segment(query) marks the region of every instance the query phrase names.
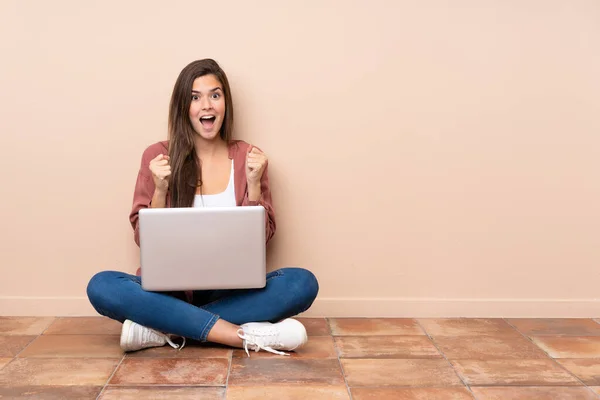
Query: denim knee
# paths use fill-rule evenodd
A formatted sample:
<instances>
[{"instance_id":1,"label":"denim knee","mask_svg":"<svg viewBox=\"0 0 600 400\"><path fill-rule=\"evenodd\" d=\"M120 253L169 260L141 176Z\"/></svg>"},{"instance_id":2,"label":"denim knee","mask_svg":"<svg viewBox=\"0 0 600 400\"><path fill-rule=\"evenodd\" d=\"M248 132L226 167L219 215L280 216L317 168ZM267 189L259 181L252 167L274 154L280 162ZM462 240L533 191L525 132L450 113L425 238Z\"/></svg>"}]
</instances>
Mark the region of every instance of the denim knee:
<instances>
[{"instance_id":1,"label":"denim knee","mask_svg":"<svg viewBox=\"0 0 600 400\"><path fill-rule=\"evenodd\" d=\"M118 278L123 276L123 273L116 271L103 271L95 274L88 283L86 291L89 300L92 305L100 314L105 315L107 314L107 310L111 308L110 304L112 299L114 299L114 291Z\"/></svg>"},{"instance_id":2,"label":"denim knee","mask_svg":"<svg viewBox=\"0 0 600 400\"><path fill-rule=\"evenodd\" d=\"M318 294L319 290L319 286L317 278L311 271L301 268L285 268L281 270L286 278L290 292L294 297L298 305L302 310L301 312L306 311L312 305Z\"/></svg>"}]
</instances>

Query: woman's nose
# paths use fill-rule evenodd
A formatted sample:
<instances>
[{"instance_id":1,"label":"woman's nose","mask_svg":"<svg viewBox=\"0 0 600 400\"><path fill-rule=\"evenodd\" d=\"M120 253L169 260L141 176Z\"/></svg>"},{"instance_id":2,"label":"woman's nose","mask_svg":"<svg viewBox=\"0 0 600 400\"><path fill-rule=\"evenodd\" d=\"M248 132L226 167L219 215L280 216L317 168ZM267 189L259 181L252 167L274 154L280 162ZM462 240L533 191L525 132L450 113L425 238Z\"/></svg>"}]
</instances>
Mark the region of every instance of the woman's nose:
<instances>
[{"instance_id":1,"label":"woman's nose","mask_svg":"<svg viewBox=\"0 0 600 400\"><path fill-rule=\"evenodd\" d=\"M206 110L211 108L211 104L209 99L205 97L202 97L200 100L201 109Z\"/></svg>"}]
</instances>

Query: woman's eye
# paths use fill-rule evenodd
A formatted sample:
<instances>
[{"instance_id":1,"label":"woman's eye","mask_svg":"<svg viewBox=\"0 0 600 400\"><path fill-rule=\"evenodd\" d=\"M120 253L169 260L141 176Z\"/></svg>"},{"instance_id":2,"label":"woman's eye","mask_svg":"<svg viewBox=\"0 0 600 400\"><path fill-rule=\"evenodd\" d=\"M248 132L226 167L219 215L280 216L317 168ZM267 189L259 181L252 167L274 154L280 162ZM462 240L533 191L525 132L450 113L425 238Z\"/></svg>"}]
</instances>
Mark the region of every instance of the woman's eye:
<instances>
[{"instance_id":1,"label":"woman's eye","mask_svg":"<svg viewBox=\"0 0 600 400\"><path fill-rule=\"evenodd\" d=\"M218 99L220 96L220 94L218 93L213 93L212 98L214 99Z\"/></svg>"},{"instance_id":2,"label":"woman's eye","mask_svg":"<svg viewBox=\"0 0 600 400\"><path fill-rule=\"evenodd\" d=\"M196 95L192 95L192 100L197 100L200 98Z\"/></svg>"}]
</instances>

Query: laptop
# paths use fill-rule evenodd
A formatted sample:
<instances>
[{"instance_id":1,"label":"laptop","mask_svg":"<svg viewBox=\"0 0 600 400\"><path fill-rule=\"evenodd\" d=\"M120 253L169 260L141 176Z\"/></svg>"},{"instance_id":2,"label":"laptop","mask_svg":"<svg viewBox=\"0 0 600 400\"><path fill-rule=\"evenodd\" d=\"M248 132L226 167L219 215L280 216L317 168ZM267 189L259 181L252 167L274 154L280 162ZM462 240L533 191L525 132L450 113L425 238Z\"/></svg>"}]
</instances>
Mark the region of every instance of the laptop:
<instances>
[{"instance_id":1,"label":"laptop","mask_svg":"<svg viewBox=\"0 0 600 400\"><path fill-rule=\"evenodd\" d=\"M141 279L142 289L150 291L167 291L264 288L266 283L265 210L263 206L236 206L230 207L151 208L139 210L139 220Z\"/></svg>"}]
</instances>

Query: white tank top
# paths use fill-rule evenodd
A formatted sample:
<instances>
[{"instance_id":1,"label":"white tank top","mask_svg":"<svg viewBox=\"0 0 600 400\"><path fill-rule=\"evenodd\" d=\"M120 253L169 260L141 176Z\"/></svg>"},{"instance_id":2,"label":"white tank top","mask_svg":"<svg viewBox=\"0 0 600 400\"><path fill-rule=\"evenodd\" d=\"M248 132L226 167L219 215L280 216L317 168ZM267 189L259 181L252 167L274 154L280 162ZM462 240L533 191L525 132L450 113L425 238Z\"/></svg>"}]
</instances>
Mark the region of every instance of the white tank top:
<instances>
[{"instance_id":1,"label":"white tank top","mask_svg":"<svg viewBox=\"0 0 600 400\"><path fill-rule=\"evenodd\" d=\"M215 207L232 206L236 206L235 188L234 181L234 165L232 159L231 166L231 170L229 182L227 188L222 192L217 194L205 195L195 195L194 203L194 207Z\"/></svg>"}]
</instances>

